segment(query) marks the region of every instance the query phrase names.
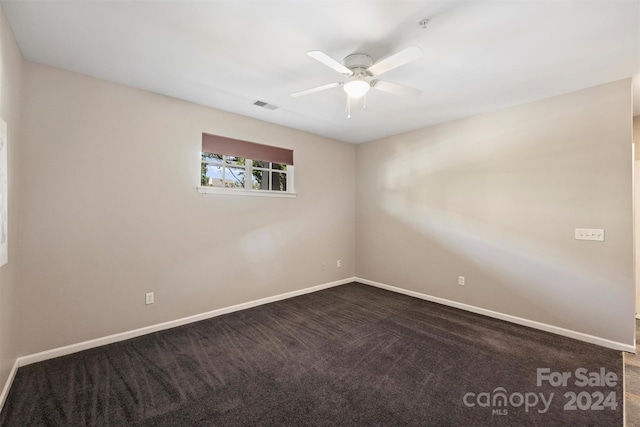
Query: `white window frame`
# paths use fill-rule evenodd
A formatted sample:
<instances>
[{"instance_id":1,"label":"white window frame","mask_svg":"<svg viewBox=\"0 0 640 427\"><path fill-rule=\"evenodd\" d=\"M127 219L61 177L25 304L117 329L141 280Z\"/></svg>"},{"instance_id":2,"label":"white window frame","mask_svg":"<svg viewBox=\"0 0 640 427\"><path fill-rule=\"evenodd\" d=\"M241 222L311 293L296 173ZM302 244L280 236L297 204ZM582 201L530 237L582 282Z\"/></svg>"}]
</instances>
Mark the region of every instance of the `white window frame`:
<instances>
[{"instance_id":1,"label":"white window frame","mask_svg":"<svg viewBox=\"0 0 640 427\"><path fill-rule=\"evenodd\" d=\"M245 179L244 187L228 187L198 186L197 191L201 194L219 194L270 197L295 198L297 195L294 190L294 165L287 165L286 170L276 169L272 168L273 162L262 160L245 158L245 165L239 165L228 160L229 157L237 157L217 153L213 153L222 156L222 161L216 160L203 160L201 153L200 166L204 163L221 166L222 170L222 179L224 184L225 169L229 167L240 168L244 168L246 177L252 177L254 169L263 171L268 175L269 189L252 189L252 179ZM286 191L272 190L272 172L283 173L286 175ZM257 167L253 167L253 160L270 163L268 168Z\"/></svg>"}]
</instances>

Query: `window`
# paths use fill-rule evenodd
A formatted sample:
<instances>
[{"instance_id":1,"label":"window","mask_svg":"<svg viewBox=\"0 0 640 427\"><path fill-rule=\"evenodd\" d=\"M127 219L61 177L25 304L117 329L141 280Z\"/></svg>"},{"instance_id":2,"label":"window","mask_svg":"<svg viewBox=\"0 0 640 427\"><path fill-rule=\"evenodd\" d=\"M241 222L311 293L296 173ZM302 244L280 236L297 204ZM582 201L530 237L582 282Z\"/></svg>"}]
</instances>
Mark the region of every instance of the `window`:
<instances>
[{"instance_id":1,"label":"window","mask_svg":"<svg viewBox=\"0 0 640 427\"><path fill-rule=\"evenodd\" d=\"M202 134L201 171L199 192L204 193L247 194L293 196L293 151L291 150L207 134Z\"/></svg>"}]
</instances>

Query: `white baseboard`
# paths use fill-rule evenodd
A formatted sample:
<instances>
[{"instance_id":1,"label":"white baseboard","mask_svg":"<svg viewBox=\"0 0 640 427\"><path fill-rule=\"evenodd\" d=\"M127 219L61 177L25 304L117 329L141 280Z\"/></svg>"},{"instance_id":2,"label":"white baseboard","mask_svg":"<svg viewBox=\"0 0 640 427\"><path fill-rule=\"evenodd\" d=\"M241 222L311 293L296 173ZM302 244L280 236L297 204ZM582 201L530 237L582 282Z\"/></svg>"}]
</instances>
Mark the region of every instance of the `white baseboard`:
<instances>
[{"instance_id":1,"label":"white baseboard","mask_svg":"<svg viewBox=\"0 0 640 427\"><path fill-rule=\"evenodd\" d=\"M617 342L583 333L539 322L478 307L425 294L392 286L362 278L356 277L354 281L395 292L444 305L502 320L563 336L617 350L635 353L635 346Z\"/></svg>"},{"instance_id":2,"label":"white baseboard","mask_svg":"<svg viewBox=\"0 0 640 427\"><path fill-rule=\"evenodd\" d=\"M3 407L14 379L18 369L19 365L18 360L16 360L13 365L11 370L0 395L0 412Z\"/></svg>"},{"instance_id":3,"label":"white baseboard","mask_svg":"<svg viewBox=\"0 0 640 427\"><path fill-rule=\"evenodd\" d=\"M176 327L222 315L298 296L341 285L355 281L354 277L344 279L278 295L248 302L166 322L137 329L90 340L53 349L33 354L20 357L16 361L19 366L24 366L46 360L109 344L133 338L155 332Z\"/></svg>"}]
</instances>

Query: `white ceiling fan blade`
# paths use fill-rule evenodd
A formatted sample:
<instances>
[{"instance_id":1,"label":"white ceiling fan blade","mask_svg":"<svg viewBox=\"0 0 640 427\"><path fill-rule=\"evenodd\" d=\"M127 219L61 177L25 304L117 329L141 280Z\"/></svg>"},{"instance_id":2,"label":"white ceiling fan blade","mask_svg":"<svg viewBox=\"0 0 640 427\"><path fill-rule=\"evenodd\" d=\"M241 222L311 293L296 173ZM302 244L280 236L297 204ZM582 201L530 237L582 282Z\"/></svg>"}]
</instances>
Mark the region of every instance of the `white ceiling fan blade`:
<instances>
[{"instance_id":1,"label":"white ceiling fan blade","mask_svg":"<svg viewBox=\"0 0 640 427\"><path fill-rule=\"evenodd\" d=\"M411 87L379 80L375 80L371 82L372 88L396 95L414 97L418 96L421 92L421 90Z\"/></svg>"},{"instance_id":2,"label":"white ceiling fan blade","mask_svg":"<svg viewBox=\"0 0 640 427\"><path fill-rule=\"evenodd\" d=\"M328 66L338 72L345 75L349 76L353 74L351 70L335 60L323 52L321 51L308 51L307 55Z\"/></svg>"},{"instance_id":3,"label":"white ceiling fan blade","mask_svg":"<svg viewBox=\"0 0 640 427\"><path fill-rule=\"evenodd\" d=\"M374 76L382 74L407 63L417 59L423 55L422 49L417 46L409 46L409 47L397 53L374 64L367 69Z\"/></svg>"},{"instance_id":4,"label":"white ceiling fan blade","mask_svg":"<svg viewBox=\"0 0 640 427\"><path fill-rule=\"evenodd\" d=\"M340 86L340 83L336 82L320 86L289 94L291 95L289 96L296 97L302 96L321 91L335 87Z\"/></svg>"}]
</instances>

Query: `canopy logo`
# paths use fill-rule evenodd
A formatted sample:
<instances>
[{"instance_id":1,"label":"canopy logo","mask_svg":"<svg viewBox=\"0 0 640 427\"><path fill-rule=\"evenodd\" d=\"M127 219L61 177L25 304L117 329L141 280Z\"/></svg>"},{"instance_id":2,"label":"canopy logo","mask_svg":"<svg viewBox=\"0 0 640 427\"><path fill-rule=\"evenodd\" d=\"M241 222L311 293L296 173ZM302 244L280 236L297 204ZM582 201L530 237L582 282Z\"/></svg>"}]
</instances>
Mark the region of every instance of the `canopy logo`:
<instances>
[{"instance_id":1,"label":"canopy logo","mask_svg":"<svg viewBox=\"0 0 640 427\"><path fill-rule=\"evenodd\" d=\"M540 413L545 413L548 411L555 393L550 393L547 398L544 393L529 392L525 393L515 392L508 395L506 389L502 387L498 387L492 392L482 392L477 394L472 392L466 393L463 398L464 404L469 407L473 407L477 405L478 407L491 408L494 415L507 415L508 411L507 407L512 407L516 408L524 406L526 413L531 409L536 409Z\"/></svg>"},{"instance_id":2,"label":"canopy logo","mask_svg":"<svg viewBox=\"0 0 640 427\"><path fill-rule=\"evenodd\" d=\"M585 368L579 368L574 371L553 371L549 368L538 368L536 372L536 387L548 386L555 388L571 386L590 390L575 391L569 390L562 394L563 402L563 410L569 411L582 410L617 410L618 405L616 392L605 389L617 387L618 379L616 372L607 372L605 368L601 368L597 371L590 371ZM526 413L534 410L542 414L547 413L551 407L556 392L514 392L509 394L505 387L497 387L491 392L467 392L463 397L464 406L471 407L491 408L492 415L508 415L510 408L523 408Z\"/></svg>"}]
</instances>

